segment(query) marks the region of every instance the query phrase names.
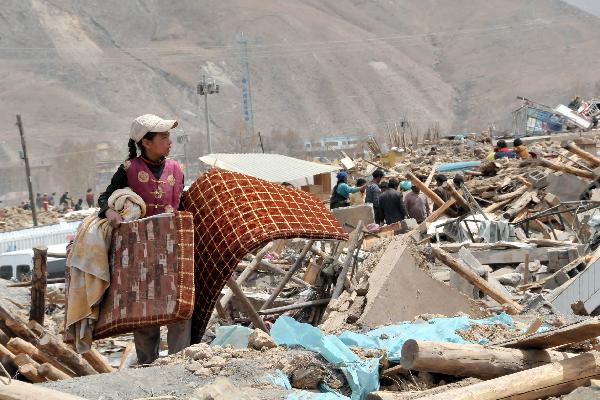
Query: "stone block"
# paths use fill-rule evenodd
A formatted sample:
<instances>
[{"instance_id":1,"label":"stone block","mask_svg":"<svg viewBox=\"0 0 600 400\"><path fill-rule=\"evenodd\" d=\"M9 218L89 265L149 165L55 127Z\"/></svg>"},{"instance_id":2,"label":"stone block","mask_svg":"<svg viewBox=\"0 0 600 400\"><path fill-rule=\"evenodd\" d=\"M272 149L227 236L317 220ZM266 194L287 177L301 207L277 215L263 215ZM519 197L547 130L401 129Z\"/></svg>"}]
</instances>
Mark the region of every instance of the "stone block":
<instances>
[{"instance_id":1,"label":"stone block","mask_svg":"<svg viewBox=\"0 0 600 400\"><path fill-rule=\"evenodd\" d=\"M339 208L332 210L334 215L342 227L349 233L353 231L361 219L365 227L366 226L375 222L373 208L371 204L363 204L359 205Z\"/></svg>"},{"instance_id":2,"label":"stone block","mask_svg":"<svg viewBox=\"0 0 600 400\"><path fill-rule=\"evenodd\" d=\"M462 312L476 318L483 316L484 311L471 299L449 286L436 280L420 268L419 264L411 252L408 244L403 242L407 239L397 235L389 244L370 276L369 281L369 290L366 297L366 304L358 323L367 328L372 328L382 325L412 320L417 315L428 313L434 314L453 315Z\"/></svg>"},{"instance_id":3,"label":"stone block","mask_svg":"<svg viewBox=\"0 0 600 400\"><path fill-rule=\"evenodd\" d=\"M555 174L551 174L547 176L548 181L547 192L556 195L562 202L571 201L578 201L582 193L585 192L589 185L589 183L579 177L569 174L563 174L559 175Z\"/></svg>"}]
</instances>

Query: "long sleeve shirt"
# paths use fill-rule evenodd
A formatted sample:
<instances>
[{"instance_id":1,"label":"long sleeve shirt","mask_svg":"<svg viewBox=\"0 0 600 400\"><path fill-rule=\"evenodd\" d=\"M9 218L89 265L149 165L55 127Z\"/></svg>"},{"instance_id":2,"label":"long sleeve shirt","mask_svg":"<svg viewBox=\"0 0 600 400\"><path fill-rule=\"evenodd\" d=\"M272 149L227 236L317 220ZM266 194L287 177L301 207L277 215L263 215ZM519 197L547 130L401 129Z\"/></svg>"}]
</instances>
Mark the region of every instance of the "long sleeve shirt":
<instances>
[{"instance_id":1,"label":"long sleeve shirt","mask_svg":"<svg viewBox=\"0 0 600 400\"><path fill-rule=\"evenodd\" d=\"M426 198L420 193L416 193L413 191L408 191L404 196L404 200L408 214L412 218L413 218L419 223L423 222L426 218L428 214Z\"/></svg>"},{"instance_id":2,"label":"long sleeve shirt","mask_svg":"<svg viewBox=\"0 0 600 400\"><path fill-rule=\"evenodd\" d=\"M374 208L378 208L379 206L379 198L381 193L381 189L379 188L378 184L374 182L371 182L367 185L366 190L365 199L365 203L372 203Z\"/></svg>"},{"instance_id":3,"label":"long sleeve shirt","mask_svg":"<svg viewBox=\"0 0 600 400\"><path fill-rule=\"evenodd\" d=\"M389 189L381 194L379 198L379 209L386 224L392 224L408 217L408 214L404 203L402 194L393 189Z\"/></svg>"}]
</instances>

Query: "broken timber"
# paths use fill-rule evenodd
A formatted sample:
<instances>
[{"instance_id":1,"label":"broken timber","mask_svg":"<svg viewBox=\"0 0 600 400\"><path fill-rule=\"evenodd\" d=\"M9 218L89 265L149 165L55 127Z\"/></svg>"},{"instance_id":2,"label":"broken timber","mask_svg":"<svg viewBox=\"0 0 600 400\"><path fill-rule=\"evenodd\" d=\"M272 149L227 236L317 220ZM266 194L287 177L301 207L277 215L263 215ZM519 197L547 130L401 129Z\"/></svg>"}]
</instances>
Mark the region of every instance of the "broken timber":
<instances>
[{"instance_id":1,"label":"broken timber","mask_svg":"<svg viewBox=\"0 0 600 400\"><path fill-rule=\"evenodd\" d=\"M600 336L600 320L596 318L586 320L568 325L549 331L522 336L518 338L494 344L497 346L507 347L521 349L548 349L573 343L577 343Z\"/></svg>"},{"instance_id":2,"label":"broken timber","mask_svg":"<svg viewBox=\"0 0 600 400\"><path fill-rule=\"evenodd\" d=\"M472 377L483 379L490 379L533 368L550 363L574 357L574 354L542 350L523 350L489 346L484 346L476 344L460 344L445 342L433 342L410 339L403 344L401 355L401 366L407 370L432 372L457 376Z\"/></svg>"},{"instance_id":3,"label":"broken timber","mask_svg":"<svg viewBox=\"0 0 600 400\"><path fill-rule=\"evenodd\" d=\"M506 294L499 291L491 284L482 278L469 268L464 266L445 251L435 247L432 248L433 255L446 265L456 272L470 283L479 289L484 293L502 305L505 306L509 314L518 314L522 309L522 307Z\"/></svg>"}]
</instances>

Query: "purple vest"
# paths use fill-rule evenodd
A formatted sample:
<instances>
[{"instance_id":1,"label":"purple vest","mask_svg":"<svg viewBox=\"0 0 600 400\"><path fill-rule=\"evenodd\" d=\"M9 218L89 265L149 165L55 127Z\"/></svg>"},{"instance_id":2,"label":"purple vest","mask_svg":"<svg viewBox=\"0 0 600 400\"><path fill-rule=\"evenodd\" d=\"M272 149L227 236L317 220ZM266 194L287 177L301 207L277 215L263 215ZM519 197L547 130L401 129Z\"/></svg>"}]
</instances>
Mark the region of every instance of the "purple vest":
<instances>
[{"instance_id":1,"label":"purple vest","mask_svg":"<svg viewBox=\"0 0 600 400\"><path fill-rule=\"evenodd\" d=\"M183 172L178 162L170 159L165 161L165 165L160 179L157 180L140 156L131 160L126 170L129 187L143 199L146 204L146 217L166 212L173 212L179 208L180 199L183 188Z\"/></svg>"}]
</instances>

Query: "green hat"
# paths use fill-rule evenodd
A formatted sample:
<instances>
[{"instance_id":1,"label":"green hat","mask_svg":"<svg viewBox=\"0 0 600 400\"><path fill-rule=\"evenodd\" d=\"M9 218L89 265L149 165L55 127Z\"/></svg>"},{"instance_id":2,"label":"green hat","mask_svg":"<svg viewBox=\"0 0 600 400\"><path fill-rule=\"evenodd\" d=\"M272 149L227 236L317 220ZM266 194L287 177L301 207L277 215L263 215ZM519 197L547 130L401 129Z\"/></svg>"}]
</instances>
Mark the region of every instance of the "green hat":
<instances>
[{"instance_id":1,"label":"green hat","mask_svg":"<svg viewBox=\"0 0 600 400\"><path fill-rule=\"evenodd\" d=\"M403 190L410 190L412 187L412 183L410 181L406 180L405 180L400 183L400 188Z\"/></svg>"}]
</instances>

